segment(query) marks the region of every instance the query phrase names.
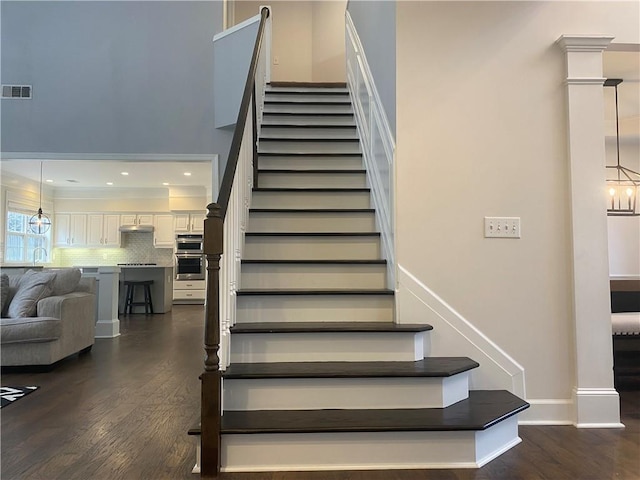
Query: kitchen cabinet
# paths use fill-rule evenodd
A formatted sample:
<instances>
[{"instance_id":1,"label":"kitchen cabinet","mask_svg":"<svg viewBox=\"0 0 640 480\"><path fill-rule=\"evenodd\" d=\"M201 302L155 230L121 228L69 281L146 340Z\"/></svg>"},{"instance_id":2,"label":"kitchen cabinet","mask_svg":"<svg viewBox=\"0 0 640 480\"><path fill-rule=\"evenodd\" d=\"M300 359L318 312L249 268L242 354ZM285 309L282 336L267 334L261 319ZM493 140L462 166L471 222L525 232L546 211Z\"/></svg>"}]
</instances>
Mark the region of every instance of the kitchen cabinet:
<instances>
[{"instance_id":1,"label":"kitchen cabinet","mask_svg":"<svg viewBox=\"0 0 640 480\"><path fill-rule=\"evenodd\" d=\"M119 230L120 222L120 216L116 214L87 214L87 246L96 247L120 247L120 234Z\"/></svg>"},{"instance_id":2,"label":"kitchen cabinet","mask_svg":"<svg viewBox=\"0 0 640 480\"><path fill-rule=\"evenodd\" d=\"M120 217L120 224L124 226L134 225L141 226L154 226L154 214L122 214Z\"/></svg>"},{"instance_id":3,"label":"kitchen cabinet","mask_svg":"<svg viewBox=\"0 0 640 480\"><path fill-rule=\"evenodd\" d=\"M175 233L204 233L204 222L206 214L203 210L202 212L195 212L179 214L175 214Z\"/></svg>"},{"instance_id":4,"label":"kitchen cabinet","mask_svg":"<svg viewBox=\"0 0 640 480\"><path fill-rule=\"evenodd\" d=\"M58 247L79 246L84 246L87 242L87 214L63 213L55 214L55 219L54 226L55 230L54 239L54 245Z\"/></svg>"},{"instance_id":5,"label":"kitchen cabinet","mask_svg":"<svg viewBox=\"0 0 640 480\"><path fill-rule=\"evenodd\" d=\"M153 221L154 229L154 247L159 248L173 248L175 244L175 237L173 228L174 224L174 220L173 215L167 214L169 215L154 215Z\"/></svg>"},{"instance_id":6,"label":"kitchen cabinet","mask_svg":"<svg viewBox=\"0 0 640 480\"><path fill-rule=\"evenodd\" d=\"M204 304L206 293L206 280L176 280L173 284L173 304Z\"/></svg>"}]
</instances>

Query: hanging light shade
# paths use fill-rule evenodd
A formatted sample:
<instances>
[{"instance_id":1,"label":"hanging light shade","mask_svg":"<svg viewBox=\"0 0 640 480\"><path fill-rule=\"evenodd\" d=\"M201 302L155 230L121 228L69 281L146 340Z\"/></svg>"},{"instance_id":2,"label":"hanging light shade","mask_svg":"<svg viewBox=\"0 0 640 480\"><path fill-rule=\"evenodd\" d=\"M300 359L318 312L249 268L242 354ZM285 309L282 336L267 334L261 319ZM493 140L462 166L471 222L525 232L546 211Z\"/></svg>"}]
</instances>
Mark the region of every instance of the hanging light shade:
<instances>
[{"instance_id":1,"label":"hanging light shade","mask_svg":"<svg viewBox=\"0 0 640 480\"><path fill-rule=\"evenodd\" d=\"M40 174L40 191L39 206L38 210L36 214L30 217L28 224L30 231L35 234L40 235L46 233L50 229L51 225L51 221L48 216L43 213L42 206L42 178L43 162L39 162L41 163Z\"/></svg>"},{"instance_id":2,"label":"hanging light shade","mask_svg":"<svg viewBox=\"0 0 640 480\"><path fill-rule=\"evenodd\" d=\"M614 87L615 91L615 111L616 133L616 166L611 166L607 165L608 172L607 179L607 186L609 198L609 202L606 213L610 216L630 216L639 215L637 207L640 182L640 173L630 169L621 165L620 158L620 144L619 121L618 98L618 85L624 80L620 79L607 79L604 84L605 87Z\"/></svg>"}]
</instances>

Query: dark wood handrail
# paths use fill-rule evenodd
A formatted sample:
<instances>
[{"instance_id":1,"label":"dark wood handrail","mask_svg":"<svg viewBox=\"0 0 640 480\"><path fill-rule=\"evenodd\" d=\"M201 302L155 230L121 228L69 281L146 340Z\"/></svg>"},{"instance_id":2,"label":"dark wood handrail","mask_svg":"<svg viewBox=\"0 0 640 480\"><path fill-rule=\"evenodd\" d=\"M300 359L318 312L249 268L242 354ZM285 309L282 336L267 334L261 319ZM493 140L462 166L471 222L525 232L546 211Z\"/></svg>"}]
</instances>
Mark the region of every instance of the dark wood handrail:
<instances>
[{"instance_id":1,"label":"dark wood handrail","mask_svg":"<svg viewBox=\"0 0 640 480\"><path fill-rule=\"evenodd\" d=\"M217 201L221 208L223 220L225 217L230 197L238 161L246 121L248 117L251 98L254 96L255 88L255 75L257 68L263 37L266 20L269 15L269 9L265 7L261 10L261 19L255 45L239 111L232 141Z\"/></svg>"},{"instance_id":2,"label":"dark wood handrail","mask_svg":"<svg viewBox=\"0 0 640 480\"><path fill-rule=\"evenodd\" d=\"M266 20L269 15L269 8L263 8L256 40L226 166L219 193L217 203L212 203L207 206L208 211L204 227L204 251L207 262L207 278L204 335L204 348L205 352L204 371L201 376L201 477L216 478L220 472L221 462L221 440L220 435L222 410L221 405L222 390L219 352L220 348L220 262L224 249L224 224L239 159L250 104L254 104L252 115L253 130L256 131L255 108L255 79L264 33ZM256 154L256 138L254 134L252 152Z\"/></svg>"}]
</instances>

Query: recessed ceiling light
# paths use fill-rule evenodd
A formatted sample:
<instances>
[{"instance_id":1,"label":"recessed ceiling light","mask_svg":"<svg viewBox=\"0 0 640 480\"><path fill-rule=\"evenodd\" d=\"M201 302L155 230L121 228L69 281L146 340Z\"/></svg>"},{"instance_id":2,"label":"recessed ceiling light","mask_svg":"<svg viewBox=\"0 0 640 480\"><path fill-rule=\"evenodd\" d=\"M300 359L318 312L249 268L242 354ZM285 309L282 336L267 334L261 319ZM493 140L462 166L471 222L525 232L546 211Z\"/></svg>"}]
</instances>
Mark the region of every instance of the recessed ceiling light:
<instances>
[{"instance_id":1,"label":"recessed ceiling light","mask_svg":"<svg viewBox=\"0 0 640 480\"><path fill-rule=\"evenodd\" d=\"M121 175L125 176L129 175L129 173L125 171L123 171L122 173L121 171Z\"/></svg>"},{"instance_id":2,"label":"recessed ceiling light","mask_svg":"<svg viewBox=\"0 0 640 480\"><path fill-rule=\"evenodd\" d=\"M113 186L113 182L106 182L106 184L111 186L112 184Z\"/></svg>"},{"instance_id":3,"label":"recessed ceiling light","mask_svg":"<svg viewBox=\"0 0 640 480\"><path fill-rule=\"evenodd\" d=\"M184 176L191 176L191 172L184 172Z\"/></svg>"},{"instance_id":4,"label":"recessed ceiling light","mask_svg":"<svg viewBox=\"0 0 640 480\"><path fill-rule=\"evenodd\" d=\"M170 184L167 182L163 182L162 185L167 186Z\"/></svg>"},{"instance_id":5,"label":"recessed ceiling light","mask_svg":"<svg viewBox=\"0 0 640 480\"><path fill-rule=\"evenodd\" d=\"M51 179L46 179L46 182L49 183L53 183L53 180Z\"/></svg>"}]
</instances>

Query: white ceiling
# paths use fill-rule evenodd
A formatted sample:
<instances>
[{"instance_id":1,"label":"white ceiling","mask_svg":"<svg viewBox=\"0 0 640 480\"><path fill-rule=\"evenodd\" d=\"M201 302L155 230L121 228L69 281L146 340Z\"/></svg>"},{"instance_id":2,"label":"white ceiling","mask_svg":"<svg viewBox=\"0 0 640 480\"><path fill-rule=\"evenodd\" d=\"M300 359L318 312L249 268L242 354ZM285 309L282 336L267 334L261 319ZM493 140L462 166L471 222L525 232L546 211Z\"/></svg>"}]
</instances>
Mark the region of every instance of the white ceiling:
<instances>
[{"instance_id":1,"label":"white ceiling","mask_svg":"<svg viewBox=\"0 0 640 480\"><path fill-rule=\"evenodd\" d=\"M131 189L152 188L189 187L202 186L210 190L212 179L212 167L210 162L136 162L89 160L85 161L79 160L68 161L56 160L42 162L43 179L49 187L56 189L73 188L126 188ZM7 173L29 179L36 182L40 182L40 160L3 160L0 167L0 171L3 175ZM190 172L191 176L185 176L184 172ZM126 176L120 172L129 172ZM112 182L113 186L106 183Z\"/></svg>"},{"instance_id":2,"label":"white ceiling","mask_svg":"<svg viewBox=\"0 0 640 480\"><path fill-rule=\"evenodd\" d=\"M603 58L603 70L605 78L614 78L624 80L618 87L619 124L621 137L640 137L640 51L605 51ZM605 107L606 131L608 136L615 136L615 91L613 87L605 87Z\"/></svg>"}]
</instances>

